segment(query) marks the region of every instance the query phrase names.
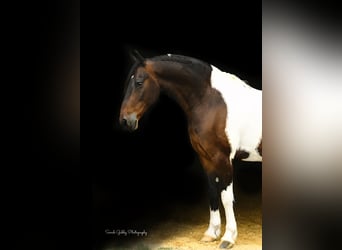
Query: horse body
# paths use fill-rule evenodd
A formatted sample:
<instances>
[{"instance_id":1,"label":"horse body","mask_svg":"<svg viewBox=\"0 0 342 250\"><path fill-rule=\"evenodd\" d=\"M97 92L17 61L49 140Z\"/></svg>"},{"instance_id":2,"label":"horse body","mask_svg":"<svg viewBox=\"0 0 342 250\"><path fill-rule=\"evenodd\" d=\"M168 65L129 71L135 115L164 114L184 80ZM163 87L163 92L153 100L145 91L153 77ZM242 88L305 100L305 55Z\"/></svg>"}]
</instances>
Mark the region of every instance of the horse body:
<instances>
[{"instance_id":1,"label":"horse body","mask_svg":"<svg viewBox=\"0 0 342 250\"><path fill-rule=\"evenodd\" d=\"M250 155L246 158L242 158L241 160L248 161L263 161L259 151L258 150L262 137L262 91L252 88L235 75L224 72L221 71L214 66L212 66L213 70L212 69L211 81L212 87L219 90L228 108L227 113L226 128L226 132L231 148L230 160L234 158L237 150L244 151Z\"/></svg>"},{"instance_id":2,"label":"horse body","mask_svg":"<svg viewBox=\"0 0 342 250\"><path fill-rule=\"evenodd\" d=\"M182 107L188 119L188 129L191 143L194 149L198 154L201 163L208 177L208 185L210 206L210 216L208 228L204 234L202 241L212 241L218 239L221 233L221 219L219 209L219 202L221 201L225 210L226 222L225 232L221 239L220 248L229 248L233 246L237 237L237 227L233 207L233 172L232 159L237 158L252 161L261 161L261 137L262 131L261 116L261 91L254 89L234 75L223 72L213 66L193 58L175 55L168 55L145 59L138 55L134 58L138 61L133 67L128 78L126 93L121 107L120 118L122 125L132 130L138 129L138 121L146 110L157 100L160 90L166 94Z\"/></svg>"}]
</instances>

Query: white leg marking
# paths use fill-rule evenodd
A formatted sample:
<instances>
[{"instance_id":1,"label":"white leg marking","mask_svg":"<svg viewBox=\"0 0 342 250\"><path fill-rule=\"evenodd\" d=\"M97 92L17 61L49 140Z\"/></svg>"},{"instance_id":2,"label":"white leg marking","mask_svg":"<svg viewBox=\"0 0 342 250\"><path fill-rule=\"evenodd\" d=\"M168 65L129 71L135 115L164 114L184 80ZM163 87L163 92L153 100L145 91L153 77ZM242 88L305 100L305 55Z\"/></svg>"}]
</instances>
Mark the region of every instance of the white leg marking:
<instances>
[{"instance_id":1,"label":"white leg marking","mask_svg":"<svg viewBox=\"0 0 342 250\"><path fill-rule=\"evenodd\" d=\"M237 237L237 226L234 213L233 206L234 197L233 192L233 183L231 183L226 189L221 192L221 197L223 205L225 210L226 222L226 229L224 234L221 240L228 241L234 244Z\"/></svg>"},{"instance_id":2,"label":"white leg marking","mask_svg":"<svg viewBox=\"0 0 342 250\"><path fill-rule=\"evenodd\" d=\"M221 221L219 209L215 210L210 210L210 217L209 226L205 233L206 236L209 236L215 239L216 239L220 236L221 230Z\"/></svg>"}]
</instances>

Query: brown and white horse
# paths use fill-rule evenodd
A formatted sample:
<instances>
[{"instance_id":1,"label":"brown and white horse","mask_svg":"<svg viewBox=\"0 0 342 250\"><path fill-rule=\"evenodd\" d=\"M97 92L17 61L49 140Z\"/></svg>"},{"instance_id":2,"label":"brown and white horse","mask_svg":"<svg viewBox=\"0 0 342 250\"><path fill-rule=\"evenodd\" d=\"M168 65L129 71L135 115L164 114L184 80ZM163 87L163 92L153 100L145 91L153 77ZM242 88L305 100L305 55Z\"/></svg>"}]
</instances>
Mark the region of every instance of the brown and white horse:
<instances>
[{"instance_id":1,"label":"brown and white horse","mask_svg":"<svg viewBox=\"0 0 342 250\"><path fill-rule=\"evenodd\" d=\"M233 206L234 197L233 192L233 171L232 160L236 158L247 161L262 161L262 91L253 88L233 74L223 72L214 66L194 58L178 55L163 55L150 58L144 58L136 51L133 55L135 62L128 77L125 93L120 112L120 123L126 128L132 131L136 130L140 119L144 113L158 98L161 91L178 103L185 113L187 117L190 140L194 149L198 154L202 165L208 177L210 208L210 216L209 225L201 241L213 241L219 239L221 232L221 219L219 211L219 202L221 201L225 210L226 222L225 231L221 239L220 248L232 248L237 238L237 226Z\"/></svg>"}]
</instances>

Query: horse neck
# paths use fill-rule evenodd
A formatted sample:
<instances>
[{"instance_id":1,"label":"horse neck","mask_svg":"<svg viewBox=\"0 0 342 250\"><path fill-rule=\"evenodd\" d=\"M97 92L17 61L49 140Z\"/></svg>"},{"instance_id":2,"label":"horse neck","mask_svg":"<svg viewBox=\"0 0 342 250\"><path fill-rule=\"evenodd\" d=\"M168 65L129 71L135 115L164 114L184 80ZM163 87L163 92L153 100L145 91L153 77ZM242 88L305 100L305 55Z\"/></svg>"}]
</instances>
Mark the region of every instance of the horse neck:
<instances>
[{"instance_id":1,"label":"horse neck","mask_svg":"<svg viewBox=\"0 0 342 250\"><path fill-rule=\"evenodd\" d=\"M168 96L176 102L183 110L187 114L188 118L193 114L194 114L193 109L203 104L203 100L208 92L209 88L208 84L202 80L204 82L198 82L197 77L192 77L190 76L185 79L169 80L161 80L160 83L161 90Z\"/></svg>"}]
</instances>

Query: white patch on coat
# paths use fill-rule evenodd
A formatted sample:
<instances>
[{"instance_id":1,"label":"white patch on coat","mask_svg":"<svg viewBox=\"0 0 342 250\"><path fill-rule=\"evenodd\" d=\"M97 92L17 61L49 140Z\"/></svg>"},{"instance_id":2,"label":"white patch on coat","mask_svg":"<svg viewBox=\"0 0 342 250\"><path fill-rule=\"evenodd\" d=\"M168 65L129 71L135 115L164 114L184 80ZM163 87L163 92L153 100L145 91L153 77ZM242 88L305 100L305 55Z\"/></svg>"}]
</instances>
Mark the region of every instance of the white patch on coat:
<instances>
[{"instance_id":1,"label":"white patch on coat","mask_svg":"<svg viewBox=\"0 0 342 250\"><path fill-rule=\"evenodd\" d=\"M229 157L230 161L234 158L237 150L243 150L249 153L249 157L242 160L247 161L262 161L262 157L257 150L259 144L262 138L262 91L251 87L235 75L224 72L212 65L211 80L212 87L220 92L227 106L227 118L225 130L231 147L231 153Z\"/></svg>"},{"instance_id":2,"label":"white patch on coat","mask_svg":"<svg viewBox=\"0 0 342 250\"><path fill-rule=\"evenodd\" d=\"M210 210L210 217L209 226L205 233L205 235L209 236L215 239L216 239L220 236L221 230L221 219L219 209L215 210Z\"/></svg>"},{"instance_id":3,"label":"white patch on coat","mask_svg":"<svg viewBox=\"0 0 342 250\"><path fill-rule=\"evenodd\" d=\"M235 243L235 241L237 237L237 226L234 213L233 206L234 197L233 192L233 183L232 183L225 188L227 189L222 190L221 195L222 204L223 204L225 212L226 220L226 225L225 232L222 238L221 237L221 241L227 241L233 243Z\"/></svg>"}]
</instances>

